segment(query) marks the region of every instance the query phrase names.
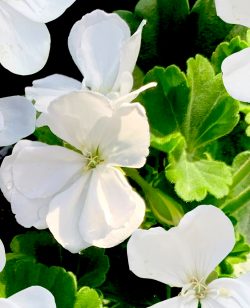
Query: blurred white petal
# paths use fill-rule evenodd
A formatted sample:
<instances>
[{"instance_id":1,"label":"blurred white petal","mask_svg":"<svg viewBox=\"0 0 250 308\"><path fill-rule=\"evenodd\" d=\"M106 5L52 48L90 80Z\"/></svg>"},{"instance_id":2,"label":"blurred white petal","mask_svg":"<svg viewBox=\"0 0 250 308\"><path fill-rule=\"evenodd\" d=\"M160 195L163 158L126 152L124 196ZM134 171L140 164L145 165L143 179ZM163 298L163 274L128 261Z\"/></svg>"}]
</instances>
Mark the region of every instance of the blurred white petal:
<instances>
[{"instance_id":1,"label":"blurred white petal","mask_svg":"<svg viewBox=\"0 0 250 308\"><path fill-rule=\"evenodd\" d=\"M14 8L17 11L31 20L35 21L36 22L41 22L46 23L55 19L64 13L64 11L76 1L77 0L58 0L54 1L48 0L31 0L33 1L27 0L1 0L3 3L3 1Z\"/></svg>"},{"instance_id":2,"label":"blurred white petal","mask_svg":"<svg viewBox=\"0 0 250 308\"><path fill-rule=\"evenodd\" d=\"M35 109L31 102L23 97L19 96L14 96L10 97L0 98L1 127L0 134L0 146L4 146L12 144L34 132L35 129L36 115Z\"/></svg>"},{"instance_id":3,"label":"blurred white petal","mask_svg":"<svg viewBox=\"0 0 250 308\"><path fill-rule=\"evenodd\" d=\"M45 24L35 22L31 20L19 13L5 2L1 1L0 6L0 63L7 69L14 73L21 75L25 75L32 74L40 70L45 64L48 58L50 46L50 35Z\"/></svg>"}]
</instances>

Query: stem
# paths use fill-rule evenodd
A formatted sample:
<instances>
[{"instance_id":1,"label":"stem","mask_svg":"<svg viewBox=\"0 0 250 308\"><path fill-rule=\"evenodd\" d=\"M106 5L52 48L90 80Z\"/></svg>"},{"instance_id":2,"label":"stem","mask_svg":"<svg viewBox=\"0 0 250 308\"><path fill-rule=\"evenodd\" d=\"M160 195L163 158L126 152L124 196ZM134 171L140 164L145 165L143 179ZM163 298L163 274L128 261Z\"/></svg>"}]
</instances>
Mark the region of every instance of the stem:
<instances>
[{"instance_id":1,"label":"stem","mask_svg":"<svg viewBox=\"0 0 250 308\"><path fill-rule=\"evenodd\" d=\"M123 168L123 170L126 174L126 175L137 183L142 189L145 193L150 189L152 188L150 184L141 177L139 173L136 169L127 168Z\"/></svg>"},{"instance_id":2,"label":"stem","mask_svg":"<svg viewBox=\"0 0 250 308\"><path fill-rule=\"evenodd\" d=\"M167 299L170 299L171 297L171 287L167 285L166 286L166 295Z\"/></svg>"}]
</instances>

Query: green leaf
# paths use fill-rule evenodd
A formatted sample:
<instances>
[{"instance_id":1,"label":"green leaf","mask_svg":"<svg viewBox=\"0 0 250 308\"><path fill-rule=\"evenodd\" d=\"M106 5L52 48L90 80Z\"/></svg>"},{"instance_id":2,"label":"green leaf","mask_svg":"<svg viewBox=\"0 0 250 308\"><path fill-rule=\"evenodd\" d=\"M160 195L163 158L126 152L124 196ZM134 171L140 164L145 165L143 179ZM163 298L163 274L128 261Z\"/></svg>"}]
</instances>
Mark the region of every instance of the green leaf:
<instances>
[{"instance_id":1,"label":"green leaf","mask_svg":"<svg viewBox=\"0 0 250 308\"><path fill-rule=\"evenodd\" d=\"M230 24L226 23L219 18L216 13L214 0L198 0L193 7L190 18L194 25L192 35L194 38L194 42L195 48L201 53L209 57L219 43L232 36L239 34L244 38L246 34L247 28L242 26L237 26Z\"/></svg>"},{"instance_id":2,"label":"green leaf","mask_svg":"<svg viewBox=\"0 0 250 308\"><path fill-rule=\"evenodd\" d=\"M231 275L234 271L234 265L237 264L247 261L249 253L250 253L250 247L248 243L246 243L245 238L242 234L236 233L236 241L235 245L233 249L225 259L220 263L219 268L220 276Z\"/></svg>"},{"instance_id":3,"label":"green leaf","mask_svg":"<svg viewBox=\"0 0 250 308\"><path fill-rule=\"evenodd\" d=\"M242 50L247 47L249 47L249 45L246 41L242 40L241 39L239 36L235 36L230 42L223 42L217 46L215 51L213 52L212 56L211 61L216 73L220 73L221 71L221 65L224 59L230 55L234 53Z\"/></svg>"},{"instance_id":4,"label":"green leaf","mask_svg":"<svg viewBox=\"0 0 250 308\"><path fill-rule=\"evenodd\" d=\"M79 272L84 272L84 274L79 278L78 283L79 287L84 286L88 286L94 288L98 287L106 280L106 276L109 269L109 260L107 256L105 254L105 249L103 249L95 247L91 247L82 251L80 259L80 265Z\"/></svg>"},{"instance_id":5,"label":"green leaf","mask_svg":"<svg viewBox=\"0 0 250 308\"><path fill-rule=\"evenodd\" d=\"M188 48L181 48L189 36L185 35L187 31L186 25L189 12L189 4L188 0L178 0L178 7L173 1L157 0L140 0L135 7L134 14L127 11L116 11L129 25L133 33L138 25L138 21L144 19L148 21L143 30L142 37L142 41L138 64L145 70L147 70L152 67L152 63L162 63L167 66L171 63L178 63L181 53L181 58L187 59L187 52ZM166 45L165 41L161 38L167 37L168 44ZM178 37L183 37L180 40L176 39ZM169 48L169 46L175 46L175 48ZM178 49L178 54L174 51Z\"/></svg>"},{"instance_id":6,"label":"green leaf","mask_svg":"<svg viewBox=\"0 0 250 308\"><path fill-rule=\"evenodd\" d=\"M238 110L239 112L239 103L227 95L223 85L221 75L215 75L213 68L207 59L198 55L194 58L189 59L187 63L188 66L187 75L188 82L191 89L188 108L186 116L184 137L185 136L189 150L196 147L200 147L227 134L232 131L239 119Z\"/></svg>"},{"instance_id":7,"label":"green leaf","mask_svg":"<svg viewBox=\"0 0 250 308\"><path fill-rule=\"evenodd\" d=\"M246 131L246 135L249 137L250 137L250 104L241 102L240 105L240 110L245 116L245 121L247 125Z\"/></svg>"},{"instance_id":8,"label":"green leaf","mask_svg":"<svg viewBox=\"0 0 250 308\"><path fill-rule=\"evenodd\" d=\"M229 186L231 183L231 169L227 165L222 162L211 160L205 160L201 159L196 161L192 160L190 161L188 157L186 152L183 152L182 156L176 160L176 155L170 152L169 159L170 164L166 167L166 176L169 181L176 183L175 188L176 192L183 200L188 201L199 201L203 200L206 196L208 192L213 195L217 198L221 198L229 193Z\"/></svg>"},{"instance_id":9,"label":"green leaf","mask_svg":"<svg viewBox=\"0 0 250 308\"><path fill-rule=\"evenodd\" d=\"M234 160L232 168L233 172L233 182L230 188L230 191L228 195L220 206L220 207L225 213L230 214L236 213L240 226L242 223L242 217L245 222L248 216L245 212L250 205L250 185L249 187L250 179L250 151L245 151L236 156ZM243 218L242 215L246 216L246 218ZM240 228L240 232L244 233ZM238 211L242 209L239 213Z\"/></svg>"},{"instance_id":10,"label":"green leaf","mask_svg":"<svg viewBox=\"0 0 250 308\"><path fill-rule=\"evenodd\" d=\"M225 196L229 191L228 187L232 182L230 168L224 162L214 161L207 151L212 142L231 132L236 125L239 119L239 103L230 97L226 92L223 85L221 75L216 75L211 64L204 57L197 55L195 59L191 58L187 63L188 68L186 76L177 66L172 65L166 68L156 67L147 74L144 82L147 83L153 81L157 81L157 87L149 90L141 95L142 102L146 109L151 129L151 145L161 151L168 153L169 164L166 169L166 175L168 179L176 184L175 189L178 195L186 201L199 201L206 197L208 192L218 198Z\"/></svg>"},{"instance_id":11,"label":"green leaf","mask_svg":"<svg viewBox=\"0 0 250 308\"><path fill-rule=\"evenodd\" d=\"M98 294L95 290L88 287L83 287L78 291L75 304L74 303L74 308L101 308L103 307L102 302Z\"/></svg>"},{"instance_id":12,"label":"green leaf","mask_svg":"<svg viewBox=\"0 0 250 308\"><path fill-rule=\"evenodd\" d=\"M42 247L50 247L56 244L58 244L57 243L53 237L49 232L45 231L29 231L27 233L15 236L11 242L10 247L13 253L17 253L24 254L37 257L38 251L39 249L40 251Z\"/></svg>"},{"instance_id":13,"label":"green leaf","mask_svg":"<svg viewBox=\"0 0 250 308\"><path fill-rule=\"evenodd\" d=\"M50 267L46 267L45 265L38 263L27 258L11 258L11 254L7 256L7 262L5 268L0 274L0 293L2 297L8 297L17 292L30 286L37 285L41 286L51 291L55 298L57 307L64 308L73 307L75 300L77 286L75 276L71 273L66 271L62 268L54 266Z\"/></svg>"},{"instance_id":14,"label":"green leaf","mask_svg":"<svg viewBox=\"0 0 250 308\"><path fill-rule=\"evenodd\" d=\"M51 131L48 126L42 126L44 127L39 127L35 130L34 134L36 137L38 141L49 144L50 145L63 145L63 141L51 132Z\"/></svg>"}]
</instances>

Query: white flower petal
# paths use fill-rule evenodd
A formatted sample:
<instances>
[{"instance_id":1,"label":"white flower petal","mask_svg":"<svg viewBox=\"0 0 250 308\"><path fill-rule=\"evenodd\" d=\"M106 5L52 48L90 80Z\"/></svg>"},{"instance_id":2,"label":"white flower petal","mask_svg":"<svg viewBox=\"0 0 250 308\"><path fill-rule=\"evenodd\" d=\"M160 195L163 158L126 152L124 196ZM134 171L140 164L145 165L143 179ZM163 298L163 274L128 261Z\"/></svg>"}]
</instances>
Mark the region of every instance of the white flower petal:
<instances>
[{"instance_id":1,"label":"white flower petal","mask_svg":"<svg viewBox=\"0 0 250 308\"><path fill-rule=\"evenodd\" d=\"M19 308L21 307L17 305L12 302L8 299L4 298L0 298L0 308Z\"/></svg>"},{"instance_id":2,"label":"white flower petal","mask_svg":"<svg viewBox=\"0 0 250 308\"><path fill-rule=\"evenodd\" d=\"M143 199L134 191L120 171L116 169L103 167L100 166L93 170L87 193L79 222L79 227L81 234L85 241L90 243L96 246L105 248L112 247L120 243L130 236L135 229L139 227L143 220L145 212L145 205Z\"/></svg>"},{"instance_id":3,"label":"white flower petal","mask_svg":"<svg viewBox=\"0 0 250 308\"><path fill-rule=\"evenodd\" d=\"M35 100L35 107L38 111L42 112L46 112L49 105L52 101L61 96L76 90L81 90L81 83L75 79L62 75L58 74L54 74L44 78L33 81L32 86L25 88L25 95L30 101Z\"/></svg>"},{"instance_id":4,"label":"white flower petal","mask_svg":"<svg viewBox=\"0 0 250 308\"><path fill-rule=\"evenodd\" d=\"M250 13L249 15L250 9L249 0L215 0L215 2L217 14L221 19L228 23L243 25L247 27L250 27Z\"/></svg>"},{"instance_id":5,"label":"white flower petal","mask_svg":"<svg viewBox=\"0 0 250 308\"><path fill-rule=\"evenodd\" d=\"M189 282L194 277L198 279L206 279L215 267L223 260L233 247L235 242L234 235L234 229L230 221L221 210L213 206L204 205L196 208L185 215L178 226L167 231L161 228L153 228L147 231L139 230L133 234L128 243L128 258L130 268L138 277L155 279L171 286L182 287Z\"/></svg>"},{"instance_id":6,"label":"white flower petal","mask_svg":"<svg viewBox=\"0 0 250 308\"><path fill-rule=\"evenodd\" d=\"M34 22L28 19L19 13L6 3L1 0L0 13L0 62L5 68L14 73L24 75L32 74L40 70L44 66L47 61L50 47L50 35L45 24Z\"/></svg>"},{"instance_id":7,"label":"white flower petal","mask_svg":"<svg viewBox=\"0 0 250 308\"><path fill-rule=\"evenodd\" d=\"M81 20L75 23L70 33L68 43L70 52L74 61L84 76L84 86L89 88L92 90L107 93L112 89L119 70L120 53L120 49L125 41L130 37L130 31L128 25L116 14L108 14L100 10L96 10L83 16Z\"/></svg>"},{"instance_id":8,"label":"white flower petal","mask_svg":"<svg viewBox=\"0 0 250 308\"><path fill-rule=\"evenodd\" d=\"M8 300L16 305L21 308L56 308L56 305L54 297L48 290L42 287L38 286L34 286L27 288L9 297Z\"/></svg>"},{"instance_id":9,"label":"white flower petal","mask_svg":"<svg viewBox=\"0 0 250 308\"><path fill-rule=\"evenodd\" d=\"M5 157L3 160L0 170L0 186L3 193L6 199L10 202L11 202L11 198L12 194L14 189L15 191L15 186L13 180L13 172L12 168L18 153L23 149L26 147L32 146L33 147L38 146L36 147L47 146L42 143L38 142L34 142L27 140L20 140L14 147L11 155Z\"/></svg>"},{"instance_id":10,"label":"white flower petal","mask_svg":"<svg viewBox=\"0 0 250 308\"><path fill-rule=\"evenodd\" d=\"M16 158L13 163L13 174L14 184L17 190L25 196L29 198L45 198L50 197L59 191L79 174L84 165L83 158L80 154L65 148L58 146L52 146L44 144L41 147L33 146L33 142L31 145L24 148L18 153Z\"/></svg>"},{"instance_id":11,"label":"white flower petal","mask_svg":"<svg viewBox=\"0 0 250 308\"><path fill-rule=\"evenodd\" d=\"M112 118L101 121L97 124L90 137L94 144L99 144L99 149L104 158L106 163L117 166L141 168L145 164L146 158L149 152L150 138L148 120L143 106L137 103L124 105L115 111Z\"/></svg>"},{"instance_id":12,"label":"white flower petal","mask_svg":"<svg viewBox=\"0 0 250 308\"><path fill-rule=\"evenodd\" d=\"M90 139L88 137L90 133L101 119L111 117L113 112L109 100L102 95L88 91L82 91L80 92L73 92L67 95L61 97L51 103L48 109L48 113L46 116L46 121L52 132L78 149L82 151L83 144L87 146Z\"/></svg>"},{"instance_id":13,"label":"white flower petal","mask_svg":"<svg viewBox=\"0 0 250 308\"><path fill-rule=\"evenodd\" d=\"M250 287L239 280L239 279L222 278L215 280L209 284L209 290L211 290L205 298L201 300L202 308L242 308L250 308Z\"/></svg>"},{"instance_id":14,"label":"white flower petal","mask_svg":"<svg viewBox=\"0 0 250 308\"><path fill-rule=\"evenodd\" d=\"M19 96L14 96L10 97L0 98L0 110L2 117L2 123L3 125L0 131L0 146L4 146L12 144L16 142L20 139L29 135L35 130L36 115L35 108L31 105L33 104L23 97Z\"/></svg>"},{"instance_id":15,"label":"white flower petal","mask_svg":"<svg viewBox=\"0 0 250 308\"><path fill-rule=\"evenodd\" d=\"M156 82L152 82L143 86L138 89L127 94L119 97L118 98L113 100L112 102L112 106L115 108L117 108L121 106L122 104L126 104L131 102L141 93L153 87L157 86L157 84Z\"/></svg>"},{"instance_id":16,"label":"white flower petal","mask_svg":"<svg viewBox=\"0 0 250 308\"><path fill-rule=\"evenodd\" d=\"M149 307L147 308L197 308L198 306L198 301L199 300L195 299L184 298L180 296L176 297L174 297L170 299L166 300Z\"/></svg>"},{"instance_id":17,"label":"white flower petal","mask_svg":"<svg viewBox=\"0 0 250 308\"><path fill-rule=\"evenodd\" d=\"M238 280L246 284L250 287L250 272L247 273L242 275L237 278L237 280Z\"/></svg>"},{"instance_id":18,"label":"white flower petal","mask_svg":"<svg viewBox=\"0 0 250 308\"><path fill-rule=\"evenodd\" d=\"M136 32L125 42L124 43L121 49L120 56L120 60L119 71L117 75L117 78L113 87L112 91L119 91L120 87L122 87L123 79L122 81L122 76L124 72L128 72L132 73L133 71L138 57L141 44L141 37L143 28L146 23L146 20L143 20L139 26ZM132 87L126 92L129 93Z\"/></svg>"},{"instance_id":19,"label":"white flower petal","mask_svg":"<svg viewBox=\"0 0 250 308\"><path fill-rule=\"evenodd\" d=\"M51 198L30 199L21 194L18 190L14 189L11 195L11 207L13 214L15 214L16 221L25 228L29 228L33 226L39 229L43 229L47 228L46 218L48 211Z\"/></svg>"},{"instance_id":20,"label":"white flower petal","mask_svg":"<svg viewBox=\"0 0 250 308\"><path fill-rule=\"evenodd\" d=\"M31 0L33 1L25 0L0 0L5 2L23 15L32 20L36 22L43 22L45 23L51 21L55 19L64 13L65 10L75 2L75 0L58 0L54 1L48 0Z\"/></svg>"},{"instance_id":21,"label":"white flower petal","mask_svg":"<svg viewBox=\"0 0 250 308\"><path fill-rule=\"evenodd\" d=\"M0 239L0 272L2 271L6 263L6 260L5 249L2 241Z\"/></svg>"},{"instance_id":22,"label":"white flower petal","mask_svg":"<svg viewBox=\"0 0 250 308\"><path fill-rule=\"evenodd\" d=\"M246 102L250 102L250 86L249 88L250 80L250 48L247 48L231 55L224 60L222 64L223 81L226 89L229 94L234 98Z\"/></svg>"},{"instance_id":23,"label":"white flower petal","mask_svg":"<svg viewBox=\"0 0 250 308\"><path fill-rule=\"evenodd\" d=\"M73 253L76 253L83 249L87 248L91 245L84 241L80 234L79 229L79 222L82 210L84 206L85 199L86 193L87 195L89 176L83 176L80 178L69 187L59 194L54 197L50 204L49 212L47 216L47 223L50 230L57 241L66 249Z\"/></svg>"}]
</instances>

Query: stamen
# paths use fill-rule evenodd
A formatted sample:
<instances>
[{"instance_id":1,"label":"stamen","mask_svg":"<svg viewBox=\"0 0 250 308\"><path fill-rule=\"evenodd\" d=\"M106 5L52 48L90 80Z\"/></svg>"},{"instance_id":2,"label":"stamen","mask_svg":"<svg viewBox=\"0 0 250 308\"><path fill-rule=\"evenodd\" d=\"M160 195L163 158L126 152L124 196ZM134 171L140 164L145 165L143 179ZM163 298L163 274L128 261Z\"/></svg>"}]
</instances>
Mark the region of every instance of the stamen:
<instances>
[{"instance_id":1,"label":"stamen","mask_svg":"<svg viewBox=\"0 0 250 308\"><path fill-rule=\"evenodd\" d=\"M194 277L189 281L191 282L183 287L181 292L180 295L185 296L193 296L200 300L201 299L205 298L207 294L207 289L208 289L204 279L202 279L198 280L198 279Z\"/></svg>"},{"instance_id":2,"label":"stamen","mask_svg":"<svg viewBox=\"0 0 250 308\"><path fill-rule=\"evenodd\" d=\"M96 168L96 166L104 161L101 157L99 153L99 149L97 148L95 152L91 152L86 150L86 151L83 152L83 155L86 160L86 164L85 168L88 170Z\"/></svg>"}]
</instances>

